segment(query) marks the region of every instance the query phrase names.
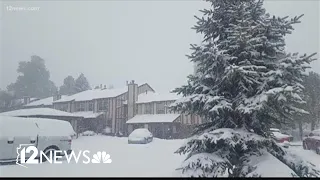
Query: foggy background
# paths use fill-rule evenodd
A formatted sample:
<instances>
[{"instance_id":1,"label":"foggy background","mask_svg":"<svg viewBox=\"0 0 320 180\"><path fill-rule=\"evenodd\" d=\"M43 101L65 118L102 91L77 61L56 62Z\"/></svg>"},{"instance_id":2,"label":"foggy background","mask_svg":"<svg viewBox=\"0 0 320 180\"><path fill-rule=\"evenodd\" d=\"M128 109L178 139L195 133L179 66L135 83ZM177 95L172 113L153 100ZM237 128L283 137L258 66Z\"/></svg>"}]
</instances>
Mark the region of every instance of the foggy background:
<instances>
[{"instance_id":1,"label":"foggy background","mask_svg":"<svg viewBox=\"0 0 320 180\"><path fill-rule=\"evenodd\" d=\"M50 78L57 87L61 86L64 78L70 75L77 77L82 72L87 77L92 88L96 85L103 84L113 84L115 88L125 87L127 80L134 80L139 84L147 82L158 92L166 92L185 83L187 74L193 73L193 64L184 56L190 53L189 43L197 43L201 42L201 36L190 28L197 22L193 15L201 15L198 10L208 7L209 3L200 0L152 1L112 1L108 0L94 1L47 1L1 1L0 38L1 45L0 50L0 88L5 90L7 85L15 81L18 75L16 71L19 61L30 61L30 55L37 55L44 59L47 68L50 72ZM295 25L295 32L287 37L287 50L293 52L307 53L320 52L319 43L320 39L319 32L319 12L320 6L318 0L271 0L265 0L265 7L269 13L281 16L293 16L303 14L302 23ZM40 7L40 11L7 11L6 6L21 7ZM320 74L320 60L312 64L312 69Z\"/></svg>"}]
</instances>

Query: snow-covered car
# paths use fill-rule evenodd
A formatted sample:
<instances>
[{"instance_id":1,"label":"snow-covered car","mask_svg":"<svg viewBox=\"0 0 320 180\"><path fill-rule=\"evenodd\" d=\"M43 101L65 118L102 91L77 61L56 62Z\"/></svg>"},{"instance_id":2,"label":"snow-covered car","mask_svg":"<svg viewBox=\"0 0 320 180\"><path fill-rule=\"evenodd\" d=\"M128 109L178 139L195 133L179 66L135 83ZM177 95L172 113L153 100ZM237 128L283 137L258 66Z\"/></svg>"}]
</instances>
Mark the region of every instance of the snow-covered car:
<instances>
[{"instance_id":1,"label":"snow-covered car","mask_svg":"<svg viewBox=\"0 0 320 180\"><path fill-rule=\"evenodd\" d=\"M17 157L17 148L19 148L20 144L33 144L39 151L43 151L46 155L51 151L61 150L63 152L71 153L71 144L72 140L70 134L74 132L72 127L70 123L66 121L49 119L37 118L24 118L16 117L0 116L0 162L6 162L15 161ZM27 153L25 157L30 157L31 153Z\"/></svg>"},{"instance_id":2,"label":"snow-covered car","mask_svg":"<svg viewBox=\"0 0 320 180\"><path fill-rule=\"evenodd\" d=\"M317 154L320 154L320 129L318 129L313 131L308 135L308 136L303 139L303 148L306 150L312 150L316 151Z\"/></svg>"},{"instance_id":3,"label":"snow-covered car","mask_svg":"<svg viewBox=\"0 0 320 180\"><path fill-rule=\"evenodd\" d=\"M284 147L289 147L290 144L288 143L291 142L293 139L294 138L290 135L285 134L280 131L279 129L275 128L270 128L271 133L272 131L273 137L276 141L278 143Z\"/></svg>"},{"instance_id":4,"label":"snow-covered car","mask_svg":"<svg viewBox=\"0 0 320 180\"><path fill-rule=\"evenodd\" d=\"M147 129L143 128L138 128L140 129L136 129L129 135L128 139L128 143L131 144L146 144L152 141L153 140L153 136L151 132Z\"/></svg>"}]
</instances>

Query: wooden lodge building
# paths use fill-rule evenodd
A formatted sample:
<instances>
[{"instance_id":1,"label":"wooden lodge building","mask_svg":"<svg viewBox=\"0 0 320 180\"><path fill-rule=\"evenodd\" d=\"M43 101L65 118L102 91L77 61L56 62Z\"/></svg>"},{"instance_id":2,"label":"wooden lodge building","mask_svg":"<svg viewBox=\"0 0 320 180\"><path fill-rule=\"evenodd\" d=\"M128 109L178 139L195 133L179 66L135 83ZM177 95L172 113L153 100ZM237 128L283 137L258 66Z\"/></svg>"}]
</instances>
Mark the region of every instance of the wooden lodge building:
<instances>
[{"instance_id":1,"label":"wooden lodge building","mask_svg":"<svg viewBox=\"0 0 320 180\"><path fill-rule=\"evenodd\" d=\"M198 124L200 124L204 121L197 115L187 115L169 111L169 105L181 97L172 93L162 94L156 93L152 87L147 83L139 85L133 81L127 83L127 87L118 89L114 88L110 89L104 88L88 90L69 96L56 96L38 100L24 105L24 109L1 113L0 115L5 115L25 117L43 117L57 119L68 120L71 124L77 133L89 130L94 131L98 133L103 131L106 127L110 128L113 135L121 135L128 136L135 128L146 128L153 133L154 137L163 138L183 138L189 136L193 127Z\"/></svg>"}]
</instances>

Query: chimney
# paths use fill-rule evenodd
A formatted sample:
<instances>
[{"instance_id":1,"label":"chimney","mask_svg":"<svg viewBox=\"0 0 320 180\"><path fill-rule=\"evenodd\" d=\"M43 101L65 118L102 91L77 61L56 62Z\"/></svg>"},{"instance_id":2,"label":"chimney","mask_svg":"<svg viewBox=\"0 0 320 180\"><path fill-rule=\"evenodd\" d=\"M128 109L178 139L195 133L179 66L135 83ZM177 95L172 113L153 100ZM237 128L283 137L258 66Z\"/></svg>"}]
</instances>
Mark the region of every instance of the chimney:
<instances>
[{"instance_id":1,"label":"chimney","mask_svg":"<svg viewBox=\"0 0 320 180\"><path fill-rule=\"evenodd\" d=\"M29 104L30 102L30 96L24 96L23 100L24 98L24 104Z\"/></svg>"},{"instance_id":2,"label":"chimney","mask_svg":"<svg viewBox=\"0 0 320 180\"><path fill-rule=\"evenodd\" d=\"M136 102L138 99L138 85L134 83L134 80L132 80L131 83L128 84L128 94L127 92L128 96L127 100L128 110L128 115L127 113L128 119L130 119L135 116L136 110L135 112L136 108Z\"/></svg>"}]
</instances>

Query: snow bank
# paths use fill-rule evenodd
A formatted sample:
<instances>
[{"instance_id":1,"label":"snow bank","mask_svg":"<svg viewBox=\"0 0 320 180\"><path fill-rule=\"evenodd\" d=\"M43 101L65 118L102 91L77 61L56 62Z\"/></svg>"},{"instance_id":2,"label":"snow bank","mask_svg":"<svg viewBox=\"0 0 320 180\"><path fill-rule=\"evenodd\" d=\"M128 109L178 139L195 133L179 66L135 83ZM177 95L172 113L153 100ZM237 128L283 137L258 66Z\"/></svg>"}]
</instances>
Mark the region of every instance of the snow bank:
<instances>
[{"instance_id":1,"label":"snow bank","mask_svg":"<svg viewBox=\"0 0 320 180\"><path fill-rule=\"evenodd\" d=\"M111 134L112 133L112 129L110 127L106 126L107 127L103 129L102 132L104 134Z\"/></svg>"},{"instance_id":2,"label":"snow bank","mask_svg":"<svg viewBox=\"0 0 320 180\"><path fill-rule=\"evenodd\" d=\"M86 131L79 134L82 136L93 136L97 135L95 132L91 131Z\"/></svg>"},{"instance_id":3,"label":"snow bank","mask_svg":"<svg viewBox=\"0 0 320 180\"><path fill-rule=\"evenodd\" d=\"M183 161L184 157L173 153L180 145L184 140L165 140L154 138L153 142L144 145L128 144L128 139L123 137L123 138L108 136L101 136L83 136L72 141L72 149L77 154L81 151L88 150L91 152L88 157L92 158L93 154L99 151L105 151L111 156L112 162L111 164L98 163L99 164L82 164L81 162L86 160L85 158L81 157L80 163L71 162L69 165L66 160L61 164L54 164L46 163L33 165L29 164L27 169L17 165L0 166L0 176L5 178L6 177L86 177L90 178L95 177L152 177L170 177L174 176L175 170L179 165Z\"/></svg>"},{"instance_id":4,"label":"snow bank","mask_svg":"<svg viewBox=\"0 0 320 180\"><path fill-rule=\"evenodd\" d=\"M254 167L255 168L253 171L246 175L246 177L255 177L259 176L264 177L290 177L297 176L295 172L286 165L284 164L275 157L266 151L265 150L261 156L257 156L255 155L250 157L249 161L250 165Z\"/></svg>"}]
</instances>

